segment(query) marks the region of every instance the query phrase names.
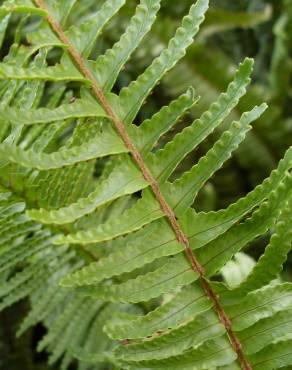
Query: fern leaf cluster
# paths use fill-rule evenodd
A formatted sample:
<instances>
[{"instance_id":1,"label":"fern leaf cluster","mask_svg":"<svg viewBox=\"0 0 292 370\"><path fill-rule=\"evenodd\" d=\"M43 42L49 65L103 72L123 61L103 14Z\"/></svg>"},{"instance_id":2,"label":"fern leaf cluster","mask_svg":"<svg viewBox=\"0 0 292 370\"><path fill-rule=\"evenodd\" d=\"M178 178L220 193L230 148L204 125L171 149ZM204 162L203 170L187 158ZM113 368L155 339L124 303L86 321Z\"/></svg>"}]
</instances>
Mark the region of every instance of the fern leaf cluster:
<instances>
[{"instance_id":1,"label":"fern leaf cluster","mask_svg":"<svg viewBox=\"0 0 292 370\"><path fill-rule=\"evenodd\" d=\"M0 309L26 297L30 298L31 310L20 325L18 336L40 321L47 327L47 333L39 343L38 350L48 350L50 364L58 362L63 370L77 357L80 370L114 366L125 369L272 369L292 365L291 336L292 285L277 279L291 247L292 152L291 148L264 182L225 209L198 213L193 206L198 193L239 147L252 125L267 108L266 104L255 106L230 123L216 142L201 159L180 176L176 171L186 156L192 152L228 118L246 92L254 62L247 58L239 66L230 85L204 113L162 145L161 138L200 100L192 87L148 119L140 122L139 111L149 95L166 74L180 61L193 41L208 9L208 0L198 0L190 8L168 45L137 79L117 92L115 85L120 72L152 27L160 6L160 0L141 0L124 33L114 45L96 58L91 58L99 35L124 4L124 0L107 0L95 14L84 23L68 26L67 18L81 6L75 1L7 0L0 7L0 40L4 40L9 22L16 22L15 41L0 64L0 167L0 240ZM221 280L219 272L253 240L269 232L271 236L263 255L234 287ZM19 31L32 19L33 25L23 41Z\"/></svg>"}]
</instances>

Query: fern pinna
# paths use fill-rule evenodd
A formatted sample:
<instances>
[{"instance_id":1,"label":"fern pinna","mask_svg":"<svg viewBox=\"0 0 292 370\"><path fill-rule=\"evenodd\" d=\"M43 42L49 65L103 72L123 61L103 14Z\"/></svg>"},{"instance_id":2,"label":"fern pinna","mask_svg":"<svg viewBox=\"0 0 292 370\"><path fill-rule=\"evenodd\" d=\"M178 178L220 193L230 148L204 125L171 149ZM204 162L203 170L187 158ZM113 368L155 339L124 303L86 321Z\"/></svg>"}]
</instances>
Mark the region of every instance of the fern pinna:
<instances>
[{"instance_id":1,"label":"fern pinna","mask_svg":"<svg viewBox=\"0 0 292 370\"><path fill-rule=\"evenodd\" d=\"M60 369L66 369L76 357L79 369L275 369L292 365L292 327L290 318L292 307L292 285L277 279L291 247L291 180L292 150L288 150L278 166L264 182L226 209L208 212L196 212L193 205L198 192L239 146L255 121L266 109L266 105L257 106L230 125L210 150L187 172L175 178L175 171L184 158L190 153L227 118L245 92L250 80L253 62L247 58L238 68L231 83L205 113L163 145L160 140L199 99L192 88L145 121L139 123L138 114L145 100L166 73L179 62L198 31L208 7L208 0L199 0L192 6L166 48L138 78L119 91L113 90L122 68L150 30L160 6L160 0L141 0L129 25L117 43L94 60L90 60L99 34L124 4L125 0L107 0L94 15L78 25L67 26L69 17L82 6L75 0L7 0L0 7L2 44L10 24L14 27L14 42L0 64L1 123L0 134L1 185L0 202L1 247L0 251L1 309L27 296L32 308L19 327L18 336L39 321L47 327L47 333L39 343L38 350L47 349L50 363L60 362ZM272 235L264 253L246 277L234 287L222 282L218 274L228 261L254 239L269 231Z\"/></svg>"}]
</instances>

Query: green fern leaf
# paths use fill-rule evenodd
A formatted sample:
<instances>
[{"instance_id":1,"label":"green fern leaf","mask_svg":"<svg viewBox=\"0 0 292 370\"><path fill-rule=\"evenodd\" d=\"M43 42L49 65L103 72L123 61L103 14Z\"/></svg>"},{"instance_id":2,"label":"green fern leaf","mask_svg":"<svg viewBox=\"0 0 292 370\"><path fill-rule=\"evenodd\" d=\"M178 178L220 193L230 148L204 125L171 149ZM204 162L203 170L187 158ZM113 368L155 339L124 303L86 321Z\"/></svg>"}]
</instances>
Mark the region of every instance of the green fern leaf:
<instances>
[{"instance_id":1,"label":"green fern leaf","mask_svg":"<svg viewBox=\"0 0 292 370\"><path fill-rule=\"evenodd\" d=\"M95 190L86 198L79 199L77 203L71 204L68 207L60 208L56 210L47 211L43 209L39 210L31 210L27 212L32 219L45 223L65 224L70 223L92 212L97 208L124 195L132 194L148 186L148 183L143 178L140 172L135 168L131 162L123 160L122 164L116 166L107 178L99 184ZM113 147L117 150L117 145ZM76 155L72 157L76 160ZM99 145L98 149L102 149Z\"/></svg>"},{"instance_id":2,"label":"green fern leaf","mask_svg":"<svg viewBox=\"0 0 292 370\"><path fill-rule=\"evenodd\" d=\"M149 64L150 57L142 61L138 52L143 42L158 45L160 18L147 39L160 6L160 0L142 0L136 8L124 0L101 1L99 9L93 13L94 1L8 0L0 5L0 42L2 59L0 65L0 187L0 311L24 298L32 308L18 329L18 336L37 323L45 327L46 332L37 350L48 350L48 364L56 364L62 370L68 370L75 359L79 370L106 368L141 369L233 369L274 368L292 365L291 336L292 284L276 280L291 248L290 218L291 214L291 185L292 149L288 149L278 166L259 186L223 210L201 212L197 209L212 209L211 202L206 208L199 199L207 195L215 174L236 150L236 158L245 164L247 147L260 142L253 134L242 151L242 142L254 121L265 111L266 104L260 105L260 95L250 93L240 103L250 81L253 61L247 58L240 65L226 91L217 97L212 88L205 94L206 84L195 70L196 90L203 91L200 105L192 88L174 87L184 93L152 115L157 102L140 109L155 87L184 56L203 20L208 7L208 0L196 0L164 50ZM220 281L234 256L260 235L273 235L265 251L249 274L235 284ZM205 154L185 172L183 159L200 145ZM132 70L122 70L133 55L139 66L149 65L135 80L131 80ZM198 119L180 131L181 124L171 131L182 116L188 111ZM208 56L205 43L193 49L191 55L203 59ZM212 147L204 140L217 129L222 134ZM167 77L165 82L169 89L163 98L168 100L174 94ZM188 70L184 61L175 74L179 86L181 69ZM220 70L214 57L205 60L214 62L215 73ZM261 144L257 156L269 153ZM226 86L232 73L226 72L223 79ZM131 14L135 13L125 25L124 14ZM264 163L275 163L269 157ZM111 47L112 39L119 40Z\"/></svg>"},{"instance_id":3,"label":"green fern leaf","mask_svg":"<svg viewBox=\"0 0 292 370\"><path fill-rule=\"evenodd\" d=\"M276 279L284 263L291 248L292 238L290 225L291 213L291 195L289 196L287 207L284 209L277 222L275 232L272 236L269 244L266 248L265 253L260 258L258 262L254 267L247 279L242 282L238 289L241 292L248 292L257 289L275 279Z\"/></svg>"},{"instance_id":4,"label":"green fern leaf","mask_svg":"<svg viewBox=\"0 0 292 370\"><path fill-rule=\"evenodd\" d=\"M127 88L122 89L117 102L118 106L115 107L119 116L123 121L128 126L133 120L144 101L157 83L164 75L169 70L184 56L186 48L190 45L194 37L199 30L199 26L202 22L208 6L208 0L199 0L196 4L191 7L189 14L182 21L182 26L177 31L173 39L169 43L168 48L163 51L160 56L155 59L151 65L136 81L131 83Z\"/></svg>"},{"instance_id":5,"label":"green fern leaf","mask_svg":"<svg viewBox=\"0 0 292 370\"><path fill-rule=\"evenodd\" d=\"M234 80L228 87L226 93L221 94L216 102L212 104L209 110L203 114L201 118L194 121L194 123L189 127L185 128L182 132L177 134L174 139L170 142L160 151L150 156L148 160L149 166L157 178L162 182L168 179L168 178L179 163L188 153L195 149L197 145L207 137L228 115L237 104L239 100L246 92L246 87L250 81L249 77L252 71L253 61L247 58L239 67L239 68L235 75Z\"/></svg>"},{"instance_id":6,"label":"green fern leaf","mask_svg":"<svg viewBox=\"0 0 292 370\"><path fill-rule=\"evenodd\" d=\"M224 132L218 142L216 142L213 148L209 150L205 157L201 158L197 165L193 167L190 171L186 173L177 181L171 186L171 190L170 203L178 216L191 206L198 192L205 182L212 176L215 171L219 169L226 160L230 158L231 154L238 146L240 142L244 139L246 134L251 128L249 124L260 116L266 108L266 104L260 107L256 107L248 113L245 113L238 122L234 122L231 126L230 130Z\"/></svg>"},{"instance_id":7,"label":"green fern leaf","mask_svg":"<svg viewBox=\"0 0 292 370\"><path fill-rule=\"evenodd\" d=\"M155 19L157 11L159 10L159 6L160 0L142 0L136 9L136 13L132 19L127 29L123 34L119 42L114 45L112 49L108 49L105 55L99 57L94 65L94 74L100 86L106 91L110 91L114 84L122 67L130 56L140 43L143 38L150 28Z\"/></svg>"},{"instance_id":8,"label":"green fern leaf","mask_svg":"<svg viewBox=\"0 0 292 370\"><path fill-rule=\"evenodd\" d=\"M98 105L94 105L84 101L80 100L71 104L67 104L59 107L54 110L45 108L41 108L36 110L32 110L24 111L17 109L8 107L1 111L1 115L5 120L10 121L16 124L27 125L42 123L50 123L55 121L59 121L72 118L101 117L105 117L105 113Z\"/></svg>"},{"instance_id":9,"label":"green fern leaf","mask_svg":"<svg viewBox=\"0 0 292 370\"><path fill-rule=\"evenodd\" d=\"M199 100L194 95L195 93L193 89L189 88L186 93L181 95L177 100L172 101L170 105L166 107L164 107L156 114L150 119L143 121L134 134L135 138L135 142L137 146L140 150L142 154L146 154L150 152L157 142L160 137L165 133L171 129L171 128L183 114L195 104ZM131 128L134 129L135 125Z\"/></svg>"}]
</instances>

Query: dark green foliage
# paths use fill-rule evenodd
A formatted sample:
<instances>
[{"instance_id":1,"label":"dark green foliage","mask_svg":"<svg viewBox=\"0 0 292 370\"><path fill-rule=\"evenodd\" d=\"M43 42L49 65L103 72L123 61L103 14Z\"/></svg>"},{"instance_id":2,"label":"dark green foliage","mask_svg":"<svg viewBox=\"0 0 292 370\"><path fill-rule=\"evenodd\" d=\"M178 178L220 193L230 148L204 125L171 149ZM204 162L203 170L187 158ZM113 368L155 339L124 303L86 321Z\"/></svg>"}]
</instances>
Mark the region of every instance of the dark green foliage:
<instances>
[{"instance_id":1,"label":"dark green foliage","mask_svg":"<svg viewBox=\"0 0 292 370\"><path fill-rule=\"evenodd\" d=\"M173 2L154 0L110 0L104 1L46 0L47 11L41 9L31 0L1 1L0 14L0 307L1 312L0 348L9 354L0 357L0 368L45 369L245 369L244 360L257 369L277 369L292 366L291 334L292 285L280 275L291 248L292 185L291 110L291 33L292 9L289 1L265 1L211 2L210 8L207 0ZM69 45L53 31L47 12L58 22L75 51L80 54L115 115L123 124L128 135L172 210L199 263L204 269L204 277L190 265L176 231L170 224L153 189L133 158L131 148L122 140L104 103L96 99L91 89L91 82L68 52ZM210 299L203 281L205 280L231 321L232 332L241 344L242 350L237 348L228 335L228 323L219 317L215 299ZM254 61L246 56L255 56L254 81L249 88ZM20 340L10 339L14 331ZM49 355L36 356L35 350Z\"/></svg>"}]
</instances>

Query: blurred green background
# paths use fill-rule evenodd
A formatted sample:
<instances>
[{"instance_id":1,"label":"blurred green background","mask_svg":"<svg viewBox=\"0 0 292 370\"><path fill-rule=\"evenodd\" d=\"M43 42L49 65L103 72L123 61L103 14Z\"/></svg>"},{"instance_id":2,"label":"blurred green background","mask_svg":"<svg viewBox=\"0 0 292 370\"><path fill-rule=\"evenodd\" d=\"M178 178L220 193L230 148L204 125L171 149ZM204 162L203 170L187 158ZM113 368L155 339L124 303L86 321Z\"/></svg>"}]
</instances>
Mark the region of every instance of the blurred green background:
<instances>
[{"instance_id":1,"label":"blurred green background","mask_svg":"<svg viewBox=\"0 0 292 370\"><path fill-rule=\"evenodd\" d=\"M179 125L180 128L189 124L205 110L226 87L232 78L237 64L247 56L255 58L255 65L252 82L247 94L229 118L233 119L256 104L266 101L270 108L255 124L253 130L234 155L201 191L195 205L198 210L222 209L251 190L270 173L292 141L292 94L291 83L292 61L291 57L292 41L292 0L210 0L211 6L204 24L197 38L184 59L166 77L149 98L136 121L138 124L192 85L201 99ZM28 307L27 302L22 302L0 314L0 343L0 370L33 370L50 369L46 364L46 355L35 353L35 343L45 330L39 325L17 341L14 336L15 329ZM145 39L121 74L115 87L116 91L140 74L165 45L194 0L162 0L162 8L152 31ZM127 4L110 24L96 45L96 55L100 54L118 40L133 13L138 2L134 0L128 0ZM74 23L80 23L92 14L104 1L84 0L76 3L73 17L69 18L67 26ZM187 157L174 176L187 169L209 148L220 133L219 129L201 145L199 149ZM268 240L268 235L257 240L246 252L256 258L260 255ZM283 279L291 280L292 256L286 264ZM11 38L14 31L11 26ZM27 27L32 27L28 22Z\"/></svg>"}]
</instances>

